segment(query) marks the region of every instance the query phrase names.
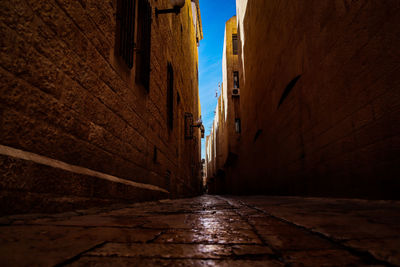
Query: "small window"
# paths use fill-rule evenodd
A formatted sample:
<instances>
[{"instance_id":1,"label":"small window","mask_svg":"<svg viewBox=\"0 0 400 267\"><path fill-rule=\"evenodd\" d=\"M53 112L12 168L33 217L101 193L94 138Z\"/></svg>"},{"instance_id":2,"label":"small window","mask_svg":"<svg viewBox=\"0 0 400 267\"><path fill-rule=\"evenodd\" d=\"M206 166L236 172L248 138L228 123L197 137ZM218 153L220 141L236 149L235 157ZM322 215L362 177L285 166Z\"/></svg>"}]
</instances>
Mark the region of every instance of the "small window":
<instances>
[{"instance_id":1,"label":"small window","mask_svg":"<svg viewBox=\"0 0 400 267\"><path fill-rule=\"evenodd\" d=\"M235 129L236 133L241 133L241 122L239 118L236 118L235 121Z\"/></svg>"},{"instance_id":2,"label":"small window","mask_svg":"<svg viewBox=\"0 0 400 267\"><path fill-rule=\"evenodd\" d=\"M117 27L116 48L116 52L123 60L130 69L133 67L134 46L135 24L135 12L136 0L118 0L117 5L117 22L116 20Z\"/></svg>"},{"instance_id":3,"label":"small window","mask_svg":"<svg viewBox=\"0 0 400 267\"><path fill-rule=\"evenodd\" d=\"M167 123L170 130L174 129L173 128L173 116L174 96L174 77L173 68L171 63L168 63L167 70Z\"/></svg>"},{"instance_id":4,"label":"small window","mask_svg":"<svg viewBox=\"0 0 400 267\"><path fill-rule=\"evenodd\" d=\"M153 153L153 163L158 163L158 150L156 146L154 146Z\"/></svg>"},{"instance_id":5,"label":"small window","mask_svg":"<svg viewBox=\"0 0 400 267\"><path fill-rule=\"evenodd\" d=\"M239 73L238 71L234 71L233 74L233 85L235 89L240 88L239 85Z\"/></svg>"},{"instance_id":6,"label":"small window","mask_svg":"<svg viewBox=\"0 0 400 267\"><path fill-rule=\"evenodd\" d=\"M233 33L232 38L233 54L236 55L238 54L238 43L237 34L234 34Z\"/></svg>"},{"instance_id":7,"label":"small window","mask_svg":"<svg viewBox=\"0 0 400 267\"><path fill-rule=\"evenodd\" d=\"M151 6L147 0L139 0L138 7L138 28L136 54L137 54L136 67L136 82L143 85L149 92L150 80L150 65L151 43L151 22L152 10Z\"/></svg>"}]
</instances>

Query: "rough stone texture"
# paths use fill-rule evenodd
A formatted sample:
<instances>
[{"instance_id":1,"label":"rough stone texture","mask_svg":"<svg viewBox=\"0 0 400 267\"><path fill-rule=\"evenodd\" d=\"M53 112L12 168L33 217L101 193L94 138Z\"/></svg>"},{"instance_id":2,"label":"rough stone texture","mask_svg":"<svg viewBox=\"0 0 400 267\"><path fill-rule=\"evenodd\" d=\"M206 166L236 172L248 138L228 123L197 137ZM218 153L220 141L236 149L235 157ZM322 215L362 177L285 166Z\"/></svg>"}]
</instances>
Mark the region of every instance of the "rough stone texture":
<instances>
[{"instance_id":1,"label":"rough stone texture","mask_svg":"<svg viewBox=\"0 0 400 267\"><path fill-rule=\"evenodd\" d=\"M255 217L253 221L260 233L264 232L267 237L274 236L271 240L278 246L288 247L292 246L309 247L318 247L325 246L329 255L322 256L319 252L309 257L325 258L334 257L329 250L346 247L361 253L367 253L378 260L400 266L400 252L399 248L400 232L400 201L382 201L316 198L282 197L247 197L235 198L241 203L254 208L272 217L266 221L262 220L267 225L262 225L259 218ZM294 243L292 238L301 232L293 233L289 226L295 226L323 237L317 243L311 239L307 241L308 237L299 236ZM333 243L333 247L329 248L329 242ZM279 219L278 225L275 219ZM249 222L253 220L250 216Z\"/></svg>"},{"instance_id":2,"label":"rough stone texture","mask_svg":"<svg viewBox=\"0 0 400 267\"><path fill-rule=\"evenodd\" d=\"M200 115L198 96L196 31L193 26L192 11L189 0L179 15L152 16L150 89L148 93L136 80L136 60L133 69L129 70L115 53L117 1L21 0L5 0L0 4L0 60L0 144L136 182L156 185L170 192L170 197L195 195L200 191L200 132L195 130L193 140L184 140L184 112L191 112L196 120ZM167 197L156 192L143 191L85 176L65 173L56 169L7 157L0 156L0 189L2 212L21 212L29 210L55 211L45 203L58 202L60 211L63 197L70 198L102 199L97 205L123 200L149 200ZM174 123L172 131L167 128L167 62L171 62L174 69ZM164 8L169 4L167 0L150 0L153 12L155 7ZM81 201L79 205L94 205L96 201ZM13 210L2 208L8 205L14 206Z\"/></svg>"},{"instance_id":3,"label":"rough stone texture","mask_svg":"<svg viewBox=\"0 0 400 267\"><path fill-rule=\"evenodd\" d=\"M133 202L154 199L166 198L168 194L156 191L143 189L118 183L100 179L87 175L81 175L23 160L20 160L0 155L0 175L2 178L0 181L0 188L8 189L0 191L0 210L2 214L42 212L58 212L85 207L105 205L122 201ZM54 177L57 177L57 182L52 182Z\"/></svg>"},{"instance_id":4,"label":"rough stone texture","mask_svg":"<svg viewBox=\"0 0 400 267\"><path fill-rule=\"evenodd\" d=\"M241 104L242 130L238 163L231 176L234 193L245 194L255 193L277 195L334 196L385 199L398 199L400 187L399 141L400 125L399 109L400 45L400 2L396 0L382 1L369 1L329 0L301 2L284 0L274 1L237 0L238 28L241 42L239 58L243 66L241 74ZM288 93L284 94L286 86L298 75L302 76Z\"/></svg>"},{"instance_id":5,"label":"rough stone texture","mask_svg":"<svg viewBox=\"0 0 400 267\"><path fill-rule=\"evenodd\" d=\"M50 215L40 214L12 215L0 218L0 261L7 266L34 266L38 265L81 266L279 266L379 266L400 265L400 254L399 245L400 235L399 222L400 202L288 197L227 197L203 196L190 199L170 200L122 205ZM331 223L322 220L322 215ZM301 220L299 213L306 219Z\"/></svg>"}]
</instances>

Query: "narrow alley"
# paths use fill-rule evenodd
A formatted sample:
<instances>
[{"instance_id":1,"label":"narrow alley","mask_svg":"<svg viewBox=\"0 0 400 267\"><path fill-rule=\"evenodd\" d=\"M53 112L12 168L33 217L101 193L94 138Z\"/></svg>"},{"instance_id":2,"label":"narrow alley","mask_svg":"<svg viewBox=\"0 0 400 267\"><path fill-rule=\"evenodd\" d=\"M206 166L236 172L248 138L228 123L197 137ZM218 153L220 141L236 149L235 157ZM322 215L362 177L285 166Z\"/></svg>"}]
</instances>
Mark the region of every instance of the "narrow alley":
<instances>
[{"instance_id":1,"label":"narrow alley","mask_svg":"<svg viewBox=\"0 0 400 267\"><path fill-rule=\"evenodd\" d=\"M0 266L286 266L400 266L400 0L59 0L0 0Z\"/></svg>"},{"instance_id":2,"label":"narrow alley","mask_svg":"<svg viewBox=\"0 0 400 267\"><path fill-rule=\"evenodd\" d=\"M226 197L206 195L190 199L168 200L85 210L81 210L53 215L36 214L3 217L0 219L2 234L0 242L0 260L3 266L389 266L400 265L400 245L399 241L400 209L400 201L374 201L316 198L254 196L250 197Z\"/></svg>"}]
</instances>

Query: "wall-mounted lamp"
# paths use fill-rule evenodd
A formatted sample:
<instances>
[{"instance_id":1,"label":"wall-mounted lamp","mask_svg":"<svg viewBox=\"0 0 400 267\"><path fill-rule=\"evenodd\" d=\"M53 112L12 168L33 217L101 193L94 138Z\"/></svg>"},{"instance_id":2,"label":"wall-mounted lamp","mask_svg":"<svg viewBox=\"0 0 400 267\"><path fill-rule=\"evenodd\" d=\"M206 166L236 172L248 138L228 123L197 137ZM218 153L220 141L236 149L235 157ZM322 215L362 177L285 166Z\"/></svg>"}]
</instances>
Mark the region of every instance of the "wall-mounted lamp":
<instances>
[{"instance_id":1,"label":"wall-mounted lamp","mask_svg":"<svg viewBox=\"0 0 400 267\"><path fill-rule=\"evenodd\" d=\"M199 119L192 124L191 127L198 127L198 128L202 125L202 121L201 118Z\"/></svg>"},{"instance_id":2,"label":"wall-mounted lamp","mask_svg":"<svg viewBox=\"0 0 400 267\"><path fill-rule=\"evenodd\" d=\"M155 14L157 18L158 16L158 14L162 14L171 13L179 14L181 9L185 4L185 0L169 0L171 5L174 7L172 9L168 9L158 10L159 9L155 8Z\"/></svg>"},{"instance_id":3,"label":"wall-mounted lamp","mask_svg":"<svg viewBox=\"0 0 400 267\"><path fill-rule=\"evenodd\" d=\"M201 138L204 138L205 129L202 123L201 117L200 119L195 122L193 122L195 123L190 126L192 127L196 127L200 129L201 133Z\"/></svg>"}]
</instances>

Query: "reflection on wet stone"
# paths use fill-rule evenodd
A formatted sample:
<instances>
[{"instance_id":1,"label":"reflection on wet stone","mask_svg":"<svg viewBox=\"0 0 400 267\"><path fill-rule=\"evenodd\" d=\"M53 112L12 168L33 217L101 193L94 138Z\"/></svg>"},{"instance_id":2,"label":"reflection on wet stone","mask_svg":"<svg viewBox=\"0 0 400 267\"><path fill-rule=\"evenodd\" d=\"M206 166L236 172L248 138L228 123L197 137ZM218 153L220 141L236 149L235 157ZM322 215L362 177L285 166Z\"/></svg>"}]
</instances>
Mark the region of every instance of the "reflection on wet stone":
<instances>
[{"instance_id":1,"label":"reflection on wet stone","mask_svg":"<svg viewBox=\"0 0 400 267\"><path fill-rule=\"evenodd\" d=\"M239 266L372 266L399 265L400 261L399 244L399 216L390 216L380 219L382 215L400 212L398 202L346 200L313 198L265 197L223 197L207 196L181 200L168 200L128 205L106 209L91 210L50 215L39 215L7 216L1 218L0 260L7 266L61 265L66 266Z\"/></svg>"}]
</instances>

